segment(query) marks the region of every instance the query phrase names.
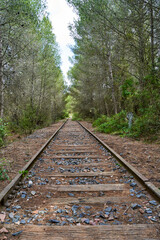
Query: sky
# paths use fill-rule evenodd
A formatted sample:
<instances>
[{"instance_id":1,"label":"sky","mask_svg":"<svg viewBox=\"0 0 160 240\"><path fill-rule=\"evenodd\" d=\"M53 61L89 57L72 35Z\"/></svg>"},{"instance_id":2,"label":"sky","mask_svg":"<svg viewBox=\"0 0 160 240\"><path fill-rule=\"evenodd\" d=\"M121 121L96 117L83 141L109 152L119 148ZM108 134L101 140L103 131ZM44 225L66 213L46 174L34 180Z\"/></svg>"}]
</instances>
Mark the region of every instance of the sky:
<instances>
[{"instance_id":1,"label":"sky","mask_svg":"<svg viewBox=\"0 0 160 240\"><path fill-rule=\"evenodd\" d=\"M53 31L56 36L56 41L57 41L60 48L61 59L62 63L61 68L65 77L67 84L69 84L69 80L67 78L67 72L72 65L69 61L69 59L68 58L73 56L73 54L69 47L69 45L74 45L74 41L72 37L70 36L70 32L68 28L68 24L73 23L73 20L77 17L73 10L68 4L66 0L47 0L48 6L49 17L52 23L53 29Z\"/></svg>"}]
</instances>

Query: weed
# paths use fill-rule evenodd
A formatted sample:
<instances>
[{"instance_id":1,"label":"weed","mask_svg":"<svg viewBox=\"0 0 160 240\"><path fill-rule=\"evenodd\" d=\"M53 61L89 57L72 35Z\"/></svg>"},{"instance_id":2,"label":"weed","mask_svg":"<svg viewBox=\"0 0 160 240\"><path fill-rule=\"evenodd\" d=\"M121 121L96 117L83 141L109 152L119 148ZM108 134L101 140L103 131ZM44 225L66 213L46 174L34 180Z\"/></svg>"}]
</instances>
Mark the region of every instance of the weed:
<instances>
[{"instance_id":1,"label":"weed","mask_svg":"<svg viewBox=\"0 0 160 240\"><path fill-rule=\"evenodd\" d=\"M22 174L23 178L28 172L28 170L23 170L18 172L20 173L18 174Z\"/></svg>"},{"instance_id":2,"label":"weed","mask_svg":"<svg viewBox=\"0 0 160 240\"><path fill-rule=\"evenodd\" d=\"M8 170L6 168L8 164L9 163L7 163L5 158L1 158L3 159L0 159L0 180L6 180L7 179L8 181L9 177L8 174Z\"/></svg>"}]
</instances>

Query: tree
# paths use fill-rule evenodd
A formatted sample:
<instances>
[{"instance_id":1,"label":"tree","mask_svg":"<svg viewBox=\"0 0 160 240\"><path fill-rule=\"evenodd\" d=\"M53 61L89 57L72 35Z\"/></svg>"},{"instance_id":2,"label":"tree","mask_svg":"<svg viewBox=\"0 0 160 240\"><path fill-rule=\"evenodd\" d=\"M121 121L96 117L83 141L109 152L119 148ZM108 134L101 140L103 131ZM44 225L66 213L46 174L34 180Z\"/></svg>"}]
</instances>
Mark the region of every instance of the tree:
<instances>
[{"instance_id":1,"label":"tree","mask_svg":"<svg viewBox=\"0 0 160 240\"><path fill-rule=\"evenodd\" d=\"M51 23L45 10L45 2L37 0L18 0L13 1L2 1L2 8L0 9L2 13L2 19L0 29L4 33L1 35L0 56L0 64L1 68L0 77L0 105L1 117L3 117L11 123L12 127L16 126L27 131L30 130L38 125L44 125L56 120L63 115L64 104L63 93L65 87L63 81L63 76L60 67L60 57L57 43L53 33ZM53 102L58 100L57 107Z\"/></svg>"},{"instance_id":2,"label":"tree","mask_svg":"<svg viewBox=\"0 0 160 240\"><path fill-rule=\"evenodd\" d=\"M113 115L123 110L132 111L138 116L148 109L149 105L153 106L155 102L159 107L159 101L157 89L159 85L159 78L158 74L159 70L160 46L158 41L160 32L158 23L160 19L159 11L160 7L160 2L156 0L135 0L137 1L125 0L118 1L104 0L97 1L95 0L68 0L68 3L73 6L79 17L77 21L70 27L71 31L76 43L73 49L75 55L73 60L75 65L70 71L70 77L72 80L71 94L75 99L75 111L78 111L82 117L91 116L95 117L101 114Z\"/></svg>"}]
</instances>

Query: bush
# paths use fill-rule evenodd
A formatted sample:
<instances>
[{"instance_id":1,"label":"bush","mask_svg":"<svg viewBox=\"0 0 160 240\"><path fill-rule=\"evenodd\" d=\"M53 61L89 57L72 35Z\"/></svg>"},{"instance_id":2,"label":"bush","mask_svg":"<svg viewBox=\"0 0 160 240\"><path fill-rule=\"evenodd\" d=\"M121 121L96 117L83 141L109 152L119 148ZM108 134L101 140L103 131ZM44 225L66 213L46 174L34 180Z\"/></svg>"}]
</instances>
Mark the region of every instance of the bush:
<instances>
[{"instance_id":1,"label":"bush","mask_svg":"<svg viewBox=\"0 0 160 240\"><path fill-rule=\"evenodd\" d=\"M4 123L2 119L0 119L0 146L2 146L4 142L4 139L7 134L7 124Z\"/></svg>"},{"instance_id":2,"label":"bush","mask_svg":"<svg viewBox=\"0 0 160 240\"><path fill-rule=\"evenodd\" d=\"M156 135L158 132L160 128L160 122L158 114L157 114L152 110L149 111L149 109L141 116L136 118L133 124L133 126L129 135L135 137L145 137L151 135Z\"/></svg>"},{"instance_id":3,"label":"bush","mask_svg":"<svg viewBox=\"0 0 160 240\"><path fill-rule=\"evenodd\" d=\"M30 105L27 105L25 111L24 109L19 119L18 127L20 130L21 131L27 134L30 133L28 134L32 133L33 130L37 128L38 125L43 125L44 119L45 121L46 116L41 115L37 115L36 110L37 109L32 109Z\"/></svg>"},{"instance_id":4,"label":"bush","mask_svg":"<svg viewBox=\"0 0 160 240\"><path fill-rule=\"evenodd\" d=\"M65 111L64 111L61 117L61 119L69 118L69 113Z\"/></svg>"},{"instance_id":5,"label":"bush","mask_svg":"<svg viewBox=\"0 0 160 240\"><path fill-rule=\"evenodd\" d=\"M156 135L158 132L160 128L160 124L159 115L158 115L156 110L151 107L142 112L140 116L134 116L132 127L129 130L128 125L127 113L126 111L122 111L119 113L110 117L102 116L96 120L94 121L93 126L94 126L98 127L96 129L101 132L108 133L118 134L122 136L135 137L133 138L147 137L149 136L151 140L155 140L156 139Z\"/></svg>"},{"instance_id":6,"label":"bush","mask_svg":"<svg viewBox=\"0 0 160 240\"><path fill-rule=\"evenodd\" d=\"M106 115L102 115L101 117L96 119L93 123L94 128L95 127L100 125L106 122L107 122L107 116Z\"/></svg>"},{"instance_id":7,"label":"bush","mask_svg":"<svg viewBox=\"0 0 160 240\"><path fill-rule=\"evenodd\" d=\"M72 120L75 121L81 121L82 119L79 115L78 113L73 113Z\"/></svg>"},{"instance_id":8,"label":"bush","mask_svg":"<svg viewBox=\"0 0 160 240\"><path fill-rule=\"evenodd\" d=\"M121 111L121 112L117 114L112 116L112 117L101 116L101 117L94 121L93 126L97 126L97 130L101 132L108 133L123 133L126 128L127 130L128 126L128 121L126 117L126 113L125 111Z\"/></svg>"}]
</instances>

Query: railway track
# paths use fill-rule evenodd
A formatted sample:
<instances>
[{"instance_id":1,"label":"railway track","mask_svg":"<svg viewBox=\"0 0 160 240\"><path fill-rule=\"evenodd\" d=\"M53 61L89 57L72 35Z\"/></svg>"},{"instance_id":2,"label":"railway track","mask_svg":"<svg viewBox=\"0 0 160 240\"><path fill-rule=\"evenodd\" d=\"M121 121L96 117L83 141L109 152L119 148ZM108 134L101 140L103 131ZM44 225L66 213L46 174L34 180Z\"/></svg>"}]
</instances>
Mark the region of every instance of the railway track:
<instances>
[{"instance_id":1,"label":"railway track","mask_svg":"<svg viewBox=\"0 0 160 240\"><path fill-rule=\"evenodd\" d=\"M159 222L160 224L160 206L158 200L159 196L159 192L152 186L134 169L130 169L136 178L122 166L123 162L119 163L116 159L116 153L111 154L111 151L105 149L103 144L99 142L84 129L79 123L68 120L48 142L44 150L42 149L31 160L21 173L12 182L1 194L1 201L5 206L1 207L1 214L7 213L3 226L9 230L9 234L5 235L9 239L19 239L23 240L30 239L60 240L65 239L97 239L131 239L146 240L160 239ZM34 162L34 164L25 178L18 183L23 174ZM157 196L157 201L148 193L148 189Z\"/></svg>"}]
</instances>

